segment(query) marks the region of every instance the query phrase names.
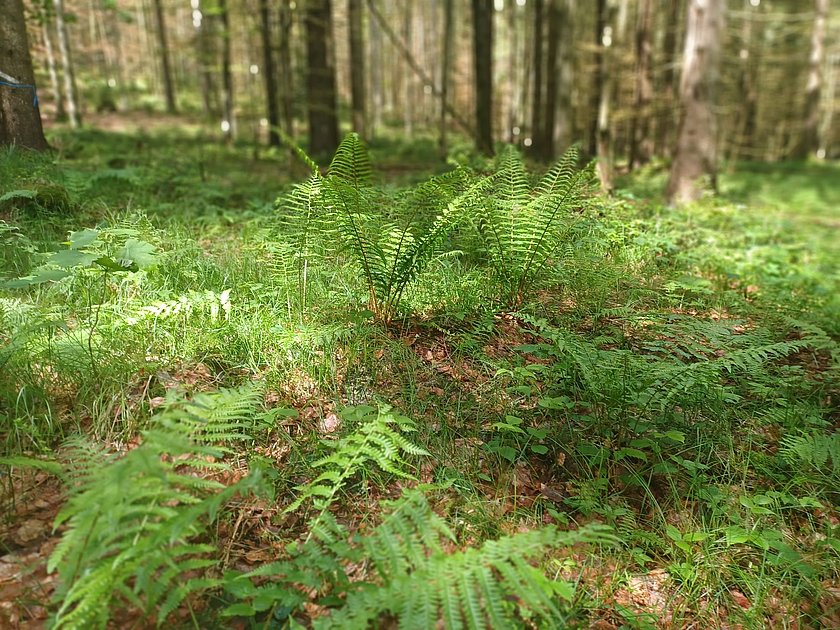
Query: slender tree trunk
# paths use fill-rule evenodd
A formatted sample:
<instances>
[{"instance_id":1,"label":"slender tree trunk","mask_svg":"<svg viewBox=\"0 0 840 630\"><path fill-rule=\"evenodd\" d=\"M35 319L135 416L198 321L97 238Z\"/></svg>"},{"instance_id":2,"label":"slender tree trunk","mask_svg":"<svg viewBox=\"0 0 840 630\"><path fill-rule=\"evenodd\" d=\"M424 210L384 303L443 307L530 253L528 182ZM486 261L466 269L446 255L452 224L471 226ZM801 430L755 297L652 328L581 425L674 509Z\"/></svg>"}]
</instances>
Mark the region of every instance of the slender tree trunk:
<instances>
[{"instance_id":1,"label":"slender tree trunk","mask_svg":"<svg viewBox=\"0 0 840 630\"><path fill-rule=\"evenodd\" d=\"M441 60L441 83L440 91L442 103L440 110L439 133L439 149L441 157L445 160L448 154L447 133L447 111L446 104L448 100L452 62L454 37L454 0L443 0L444 10L444 25L443 48Z\"/></svg>"},{"instance_id":2,"label":"slender tree trunk","mask_svg":"<svg viewBox=\"0 0 840 630\"><path fill-rule=\"evenodd\" d=\"M56 120L61 121L66 120L66 112L64 108L64 101L58 75L52 39L50 32L52 25L50 17L46 11L45 12L42 27L42 34L46 56L51 90L56 109L55 114Z\"/></svg>"},{"instance_id":3,"label":"slender tree trunk","mask_svg":"<svg viewBox=\"0 0 840 630\"><path fill-rule=\"evenodd\" d=\"M0 78L0 145L16 145L35 150L46 150L48 146L43 133L40 114L35 96L35 87L34 74L30 55L22 0L0 0L0 40L0 67L3 73Z\"/></svg>"},{"instance_id":4,"label":"slender tree trunk","mask_svg":"<svg viewBox=\"0 0 840 630\"><path fill-rule=\"evenodd\" d=\"M221 24L222 50L222 64L221 68L222 88L222 130L225 141L230 142L236 138L237 132L237 124L234 106L234 91L232 71L231 34L228 5L226 0L218 0L219 19Z\"/></svg>"},{"instance_id":5,"label":"slender tree trunk","mask_svg":"<svg viewBox=\"0 0 840 630\"><path fill-rule=\"evenodd\" d=\"M372 108L371 117L372 128L370 132L372 137L376 132L382 125L382 118L385 99L383 81L384 69L382 29L378 20L372 19L369 26L370 40L370 61L369 65L371 101Z\"/></svg>"},{"instance_id":6,"label":"slender tree trunk","mask_svg":"<svg viewBox=\"0 0 840 630\"><path fill-rule=\"evenodd\" d=\"M293 98L294 90L291 46L293 18L290 4L291 0L281 0L279 16L280 24L279 65L279 73L281 89L281 107L284 133L290 138L294 138Z\"/></svg>"},{"instance_id":7,"label":"slender tree trunk","mask_svg":"<svg viewBox=\"0 0 840 630\"><path fill-rule=\"evenodd\" d=\"M403 78L402 87L402 93L404 106L403 111L403 120L405 139L411 140L414 133L414 88L415 82L411 73L407 72ZM403 24L402 40L412 56L416 58L413 49L413 4L412 0L403 0L401 9Z\"/></svg>"},{"instance_id":8,"label":"slender tree trunk","mask_svg":"<svg viewBox=\"0 0 840 630\"><path fill-rule=\"evenodd\" d=\"M533 93L531 127L530 135L531 139L530 154L541 159L543 153L544 115L543 100L544 74L543 70L544 58L543 31L544 33L545 13L544 0L534 0L533 43Z\"/></svg>"},{"instance_id":9,"label":"slender tree trunk","mask_svg":"<svg viewBox=\"0 0 840 630\"><path fill-rule=\"evenodd\" d=\"M266 96L267 117L269 126L268 144L275 147L280 145L280 137L278 131L280 122L277 87L277 80L274 61L272 37L272 23L270 5L270 0L260 0L260 26L263 54L263 73Z\"/></svg>"},{"instance_id":10,"label":"slender tree trunk","mask_svg":"<svg viewBox=\"0 0 840 630\"><path fill-rule=\"evenodd\" d=\"M555 138L559 139L562 145L570 145L577 136L575 129L575 120L572 95L575 88L575 67L574 54L575 48L573 19L576 14L575 0L562 0L560 23L561 30L559 36L560 40L558 82L558 115L555 124Z\"/></svg>"},{"instance_id":11,"label":"slender tree trunk","mask_svg":"<svg viewBox=\"0 0 840 630\"><path fill-rule=\"evenodd\" d=\"M682 204L699 199L703 192L702 177L709 177L712 186L716 187L716 135L717 121L713 110L714 94L717 78L725 0L691 0L688 8L686 38L680 87L681 115L677 146L666 193L670 203Z\"/></svg>"},{"instance_id":12,"label":"slender tree trunk","mask_svg":"<svg viewBox=\"0 0 840 630\"><path fill-rule=\"evenodd\" d=\"M307 77L307 94L309 129L309 149L313 157L326 157L334 153L339 143L339 136L336 109L336 84L335 69L329 55L332 26L331 0L308 0L306 4L307 57L308 68Z\"/></svg>"},{"instance_id":13,"label":"slender tree trunk","mask_svg":"<svg viewBox=\"0 0 840 630\"><path fill-rule=\"evenodd\" d=\"M799 142L794 154L796 158L803 159L811 155L815 155L820 145L819 133L820 123L820 103L823 81L823 66L825 55L825 48L826 26L829 0L814 0L815 16L811 42L808 76L805 94L804 124Z\"/></svg>"},{"instance_id":14,"label":"slender tree trunk","mask_svg":"<svg viewBox=\"0 0 840 630\"><path fill-rule=\"evenodd\" d=\"M434 82L416 60L406 45L388 24L378 9L374 0L368 0L368 7L370 15L374 18L392 44L401 54L410 68L423 83L432 87L432 93L439 98L441 97L440 89L436 87ZM476 131L446 99L442 99L441 104L446 110L448 115L472 137L476 138Z\"/></svg>"},{"instance_id":15,"label":"slender tree trunk","mask_svg":"<svg viewBox=\"0 0 840 630\"><path fill-rule=\"evenodd\" d=\"M201 10L200 0L195 0L193 16L193 20L197 49L197 60L199 68L202 102L205 115L211 117L219 114L219 105L217 92L211 69L214 64L215 53L213 41L211 34L213 29L213 20Z\"/></svg>"},{"instance_id":16,"label":"slender tree trunk","mask_svg":"<svg viewBox=\"0 0 840 630\"><path fill-rule=\"evenodd\" d=\"M603 41L606 24L607 0L597 0L596 9L595 34L595 54L592 87L590 94L590 121L588 151L590 156L598 155L599 119L599 113L605 81L605 58Z\"/></svg>"},{"instance_id":17,"label":"slender tree trunk","mask_svg":"<svg viewBox=\"0 0 840 630\"><path fill-rule=\"evenodd\" d=\"M348 0L347 6L349 27L350 70L351 87L352 119L354 130L364 139L368 138L367 124L365 78L365 55L363 33L363 0Z\"/></svg>"},{"instance_id":18,"label":"slender tree trunk","mask_svg":"<svg viewBox=\"0 0 840 630\"><path fill-rule=\"evenodd\" d=\"M630 135L629 166L630 170L638 166L649 162L653 152L653 143L650 134L650 108L653 95L652 56L652 38L653 0L641 0L637 22L635 47L636 57L636 68L635 77L636 81L634 109Z\"/></svg>"},{"instance_id":19,"label":"slender tree trunk","mask_svg":"<svg viewBox=\"0 0 840 630\"><path fill-rule=\"evenodd\" d=\"M612 192L613 162L613 138L611 122L611 112L613 89L615 78L611 71L614 39L620 34L622 29L612 29L614 11L605 3L601 4L599 0L599 15L597 21L602 27L599 45L598 98L596 136L596 153L597 157L596 170L602 190L608 194Z\"/></svg>"},{"instance_id":20,"label":"slender tree trunk","mask_svg":"<svg viewBox=\"0 0 840 630\"><path fill-rule=\"evenodd\" d=\"M478 150L487 155L493 155L492 110L493 79L492 68L493 42L493 19L494 7L493 0L472 0L473 16L473 35L475 78L476 110L477 132L476 145Z\"/></svg>"},{"instance_id":21,"label":"slender tree trunk","mask_svg":"<svg viewBox=\"0 0 840 630\"><path fill-rule=\"evenodd\" d=\"M174 89L173 79L171 69L164 12L162 4L162 0L154 0L153 4L155 12L156 28L160 58L166 108L167 113L174 114L177 110Z\"/></svg>"},{"instance_id":22,"label":"slender tree trunk","mask_svg":"<svg viewBox=\"0 0 840 630\"><path fill-rule=\"evenodd\" d=\"M70 49L66 26L64 19L63 0L54 0L56 27L60 55L62 60L64 84L66 101L66 109L71 127L78 128L81 123L81 118L73 64Z\"/></svg>"}]
</instances>

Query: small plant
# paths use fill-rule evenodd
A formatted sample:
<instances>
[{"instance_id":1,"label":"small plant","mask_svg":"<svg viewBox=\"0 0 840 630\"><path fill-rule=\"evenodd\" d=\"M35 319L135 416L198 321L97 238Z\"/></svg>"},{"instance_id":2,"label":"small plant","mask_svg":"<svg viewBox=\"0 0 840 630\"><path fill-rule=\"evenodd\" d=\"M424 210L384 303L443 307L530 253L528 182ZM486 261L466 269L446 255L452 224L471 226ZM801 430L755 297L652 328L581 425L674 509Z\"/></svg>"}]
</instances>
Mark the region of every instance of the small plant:
<instances>
[{"instance_id":1,"label":"small plant","mask_svg":"<svg viewBox=\"0 0 840 630\"><path fill-rule=\"evenodd\" d=\"M558 252L569 243L570 231L575 221L574 214L584 205L591 176L591 168L578 169L579 153L577 147L570 148L557 164L542 178L536 188L532 189L520 155L511 147L500 157L495 180L498 184L491 195L485 196L475 210L474 221L500 285L503 299L509 307L516 308L522 304L527 294L542 279Z\"/></svg>"},{"instance_id":2,"label":"small plant","mask_svg":"<svg viewBox=\"0 0 840 630\"><path fill-rule=\"evenodd\" d=\"M212 473L229 469L223 460L232 442L250 439L244 428L253 423L261 392L253 387L201 395L189 402L171 400L150 431L145 432L143 444L119 458L80 438L69 442L69 466L62 474L68 484L70 498L55 520L55 528L64 525L68 528L49 559L48 571L58 570L60 585L55 594L59 602L54 628L105 628L113 608L131 605L162 622L189 595L215 585L214 580L202 576L204 570L217 564L212 556L216 546L198 540L226 502L236 495L256 490L261 486L258 473L227 487L211 478Z\"/></svg>"}]
</instances>

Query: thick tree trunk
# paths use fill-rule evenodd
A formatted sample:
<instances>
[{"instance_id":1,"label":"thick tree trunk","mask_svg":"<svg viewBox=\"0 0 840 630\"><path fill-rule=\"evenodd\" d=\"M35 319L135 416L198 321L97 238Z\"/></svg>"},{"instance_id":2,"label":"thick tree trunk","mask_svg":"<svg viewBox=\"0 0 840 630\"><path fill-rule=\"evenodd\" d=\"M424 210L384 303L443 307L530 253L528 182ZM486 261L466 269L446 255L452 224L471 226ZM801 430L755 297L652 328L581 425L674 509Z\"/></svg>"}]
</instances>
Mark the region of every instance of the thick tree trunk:
<instances>
[{"instance_id":1,"label":"thick tree trunk","mask_svg":"<svg viewBox=\"0 0 840 630\"><path fill-rule=\"evenodd\" d=\"M629 168L632 169L650 161L653 149L653 143L650 133L650 110L653 94L652 59L652 34L653 0L641 0L636 31L636 69L635 104L630 135Z\"/></svg>"},{"instance_id":2,"label":"thick tree trunk","mask_svg":"<svg viewBox=\"0 0 840 630\"><path fill-rule=\"evenodd\" d=\"M441 157L445 160L448 154L447 131L447 110L446 105L449 91L453 52L454 34L454 0L443 0L444 8L444 24L443 47L441 59L441 85L440 89L441 101L439 128L439 149Z\"/></svg>"},{"instance_id":3,"label":"thick tree trunk","mask_svg":"<svg viewBox=\"0 0 840 630\"><path fill-rule=\"evenodd\" d=\"M662 97L658 109L656 138L654 151L657 155L670 156L673 143L670 138L674 127L674 119L673 112L676 101L676 65L677 43L679 27L680 0L666 0L666 20L663 40L662 55L663 76L661 90Z\"/></svg>"},{"instance_id":4,"label":"thick tree trunk","mask_svg":"<svg viewBox=\"0 0 840 630\"><path fill-rule=\"evenodd\" d=\"M162 4L162 0L154 0L153 4L155 12L156 28L160 58L166 108L167 113L173 114L177 111L172 73L171 68L164 13Z\"/></svg>"},{"instance_id":5,"label":"thick tree trunk","mask_svg":"<svg viewBox=\"0 0 840 630\"><path fill-rule=\"evenodd\" d=\"M307 96L309 131L309 149L314 158L323 158L333 154L339 144L339 135L336 108L336 84L335 69L330 56L332 28L331 0L307 0L305 17L307 38Z\"/></svg>"},{"instance_id":6,"label":"thick tree trunk","mask_svg":"<svg viewBox=\"0 0 840 630\"><path fill-rule=\"evenodd\" d=\"M716 117L713 110L714 100L714 89L717 83L718 67L725 0L691 0L688 8L686 38L680 89L681 115L677 145L666 193L670 203L682 204L697 200L703 193L702 178L708 177L712 186L716 187Z\"/></svg>"},{"instance_id":7,"label":"thick tree trunk","mask_svg":"<svg viewBox=\"0 0 840 630\"><path fill-rule=\"evenodd\" d=\"M560 5L562 0L550 0L548 15L548 35L546 69L547 75L545 101L545 111L543 119L541 150L539 158L546 162L551 161L555 155L554 133L557 110L558 88L560 78L560 63L559 54L562 23L564 19L564 13Z\"/></svg>"},{"instance_id":8,"label":"thick tree trunk","mask_svg":"<svg viewBox=\"0 0 840 630\"><path fill-rule=\"evenodd\" d=\"M278 128L280 123L279 114L276 71L274 61L272 39L272 23L270 7L270 0L260 0L260 25L263 53L263 73L266 96L267 118L269 126L269 132L268 137L270 146L280 146L280 139Z\"/></svg>"},{"instance_id":9,"label":"thick tree trunk","mask_svg":"<svg viewBox=\"0 0 840 630\"><path fill-rule=\"evenodd\" d=\"M475 81L477 134L476 141L477 149L486 155L493 155L492 110L493 77L492 70L493 40L493 21L494 5L493 0L472 0L473 16L473 34Z\"/></svg>"},{"instance_id":10,"label":"thick tree trunk","mask_svg":"<svg viewBox=\"0 0 840 630\"><path fill-rule=\"evenodd\" d=\"M811 42L808 76L805 94L805 100L804 123L801 136L794 157L803 159L811 155L815 155L820 145L819 135L820 119L820 102L823 80L823 66L825 55L825 48L826 26L828 10L828 0L815 0L815 16Z\"/></svg>"},{"instance_id":11,"label":"thick tree trunk","mask_svg":"<svg viewBox=\"0 0 840 630\"><path fill-rule=\"evenodd\" d=\"M66 103L66 109L71 127L78 128L81 123L81 118L73 64L70 49L66 26L64 18L63 0L53 0L55 12L56 26L60 54L62 61Z\"/></svg>"},{"instance_id":12,"label":"thick tree trunk","mask_svg":"<svg viewBox=\"0 0 840 630\"><path fill-rule=\"evenodd\" d=\"M534 0L533 43L533 93L531 127L530 133L531 141L530 154L541 159L543 140L545 111L543 105L544 71L544 51L543 38L545 18L544 0Z\"/></svg>"},{"instance_id":13,"label":"thick tree trunk","mask_svg":"<svg viewBox=\"0 0 840 630\"><path fill-rule=\"evenodd\" d=\"M43 133L40 114L35 97L34 74L30 55L22 0L0 0L0 44L0 85L0 145L8 145L12 144L36 150L46 150L48 146Z\"/></svg>"},{"instance_id":14,"label":"thick tree trunk","mask_svg":"<svg viewBox=\"0 0 840 630\"><path fill-rule=\"evenodd\" d=\"M232 71L231 34L229 14L227 0L219 0L218 5L219 17L221 25L222 51L221 75L222 81L222 131L226 142L232 142L237 136L237 125L234 106L234 91Z\"/></svg>"},{"instance_id":15,"label":"thick tree trunk","mask_svg":"<svg viewBox=\"0 0 840 630\"><path fill-rule=\"evenodd\" d=\"M349 0L347 5L349 28L350 72L351 85L352 121L354 130L365 140L368 136L367 123L365 79L365 56L363 32L363 7L362 0Z\"/></svg>"}]
</instances>

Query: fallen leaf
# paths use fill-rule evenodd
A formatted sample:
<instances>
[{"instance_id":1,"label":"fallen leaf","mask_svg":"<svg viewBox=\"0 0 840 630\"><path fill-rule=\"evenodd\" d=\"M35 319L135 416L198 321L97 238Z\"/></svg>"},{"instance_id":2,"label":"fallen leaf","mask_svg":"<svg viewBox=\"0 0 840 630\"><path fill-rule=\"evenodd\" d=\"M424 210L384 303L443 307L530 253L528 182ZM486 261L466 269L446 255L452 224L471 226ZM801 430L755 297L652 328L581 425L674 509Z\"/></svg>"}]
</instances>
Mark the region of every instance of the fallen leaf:
<instances>
[{"instance_id":1,"label":"fallen leaf","mask_svg":"<svg viewBox=\"0 0 840 630\"><path fill-rule=\"evenodd\" d=\"M329 413L318 422L318 430L323 434L329 434L334 432L340 427L340 420L335 413Z\"/></svg>"}]
</instances>

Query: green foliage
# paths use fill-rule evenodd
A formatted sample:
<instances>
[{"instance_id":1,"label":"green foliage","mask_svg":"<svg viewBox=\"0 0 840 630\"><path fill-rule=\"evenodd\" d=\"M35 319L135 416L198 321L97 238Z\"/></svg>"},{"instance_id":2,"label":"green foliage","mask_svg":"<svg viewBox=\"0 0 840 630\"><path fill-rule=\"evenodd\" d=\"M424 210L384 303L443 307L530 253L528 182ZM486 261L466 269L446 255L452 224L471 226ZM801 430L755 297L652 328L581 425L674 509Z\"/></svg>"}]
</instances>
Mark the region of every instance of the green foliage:
<instances>
[{"instance_id":1,"label":"green foliage","mask_svg":"<svg viewBox=\"0 0 840 630\"><path fill-rule=\"evenodd\" d=\"M537 186L532 189L521 156L511 146L500 156L493 194L486 196L476 208L475 222L491 264L501 285L502 297L509 306L518 307L543 276L562 247L569 242L572 226L586 201L587 188L591 178L591 168L578 169L579 151L574 145L542 178Z\"/></svg>"},{"instance_id":2,"label":"green foliage","mask_svg":"<svg viewBox=\"0 0 840 630\"><path fill-rule=\"evenodd\" d=\"M342 414L345 421L359 425L358 429L336 443L331 454L313 462L312 467L321 471L312 481L296 488L298 496L284 511L289 512L296 510L310 499L315 509L324 512L331 504L348 479L372 464L384 471L403 478L411 478L405 471L406 464L402 455L429 455L426 451L410 442L400 433L416 431L414 424L408 417L392 412L390 407L375 408L365 405L346 409Z\"/></svg>"},{"instance_id":3,"label":"green foliage","mask_svg":"<svg viewBox=\"0 0 840 630\"><path fill-rule=\"evenodd\" d=\"M327 512L313 523L310 536L304 544L289 547L290 560L270 564L244 575L228 575L226 589L242 601L229 607L226 614L250 616L266 610L277 619L278 609L287 615L309 599L301 589L315 589L319 601L333 605L333 613L315 620L315 628L366 628L380 624L384 618L396 619L401 628L429 628L442 624L446 629L522 627L524 618L555 624L562 618L558 598L571 602L575 587L566 581L551 581L531 563L552 548L583 543L612 543L607 527L590 526L571 532L548 527L488 541L481 548L452 553L445 551L455 538L444 520L433 511L422 494L415 491L394 502L384 502L385 517L371 532L352 535ZM364 558L373 569L365 581L351 581L347 570ZM257 587L250 579L270 577L272 581Z\"/></svg>"},{"instance_id":4,"label":"green foliage","mask_svg":"<svg viewBox=\"0 0 840 630\"><path fill-rule=\"evenodd\" d=\"M229 469L223 458L231 441L249 439L243 428L252 421L261 395L254 387L202 395L191 401L172 401L144 435L143 444L120 457L108 453L84 439L75 439L68 446L70 497L54 521L56 529L65 523L67 528L49 561L48 571L59 571L60 586L56 594L61 603L55 618L55 628L77 628L106 627L112 609L131 604L161 622L190 595L215 584L202 573L217 563L212 557L214 545L197 541L229 499L260 487L258 474L227 487L208 476L211 472Z\"/></svg>"}]
</instances>

